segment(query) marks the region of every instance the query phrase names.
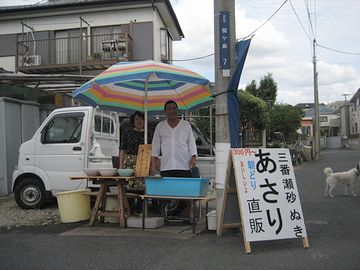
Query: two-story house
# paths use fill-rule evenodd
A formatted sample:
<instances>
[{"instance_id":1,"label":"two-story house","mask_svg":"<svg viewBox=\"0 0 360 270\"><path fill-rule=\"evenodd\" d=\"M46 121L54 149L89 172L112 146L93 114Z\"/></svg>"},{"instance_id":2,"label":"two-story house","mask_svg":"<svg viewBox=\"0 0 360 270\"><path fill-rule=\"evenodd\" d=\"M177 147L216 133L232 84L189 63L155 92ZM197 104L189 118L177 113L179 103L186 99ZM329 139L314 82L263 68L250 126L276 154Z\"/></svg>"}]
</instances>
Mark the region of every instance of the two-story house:
<instances>
[{"instance_id":1,"label":"two-story house","mask_svg":"<svg viewBox=\"0 0 360 270\"><path fill-rule=\"evenodd\" d=\"M322 148L337 148L341 147L340 138L340 119L338 114L336 110L324 104L319 104L319 119L320 135L321 139L320 143ZM313 103L300 103L294 106L303 110L305 114L301 121L301 126L303 139L309 143L310 143L314 135L314 125L315 109Z\"/></svg>"},{"instance_id":2,"label":"two-story house","mask_svg":"<svg viewBox=\"0 0 360 270\"><path fill-rule=\"evenodd\" d=\"M172 42L179 40L184 36L178 21L169 0L82 0L49 0L43 3L31 5L4 7L0 7L0 45L0 66L6 70L32 74L53 74L57 73L80 74L96 74L118 61L139 60L152 59L158 61L168 62L172 57Z\"/></svg>"},{"instance_id":3,"label":"two-story house","mask_svg":"<svg viewBox=\"0 0 360 270\"><path fill-rule=\"evenodd\" d=\"M346 103L342 106L340 110L341 122L341 135L345 146L352 148L360 149L360 88L357 91L350 100L350 101Z\"/></svg>"}]
</instances>

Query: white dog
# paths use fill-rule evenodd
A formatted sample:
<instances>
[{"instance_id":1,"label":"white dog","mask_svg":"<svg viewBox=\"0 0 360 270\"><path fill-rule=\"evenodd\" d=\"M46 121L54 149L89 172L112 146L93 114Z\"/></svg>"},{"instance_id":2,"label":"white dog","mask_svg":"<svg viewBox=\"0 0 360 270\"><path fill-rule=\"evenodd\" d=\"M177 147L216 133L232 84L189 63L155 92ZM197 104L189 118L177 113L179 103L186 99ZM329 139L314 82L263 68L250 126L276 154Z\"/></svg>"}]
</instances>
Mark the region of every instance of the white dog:
<instances>
[{"instance_id":1,"label":"white dog","mask_svg":"<svg viewBox=\"0 0 360 270\"><path fill-rule=\"evenodd\" d=\"M324 169L323 173L324 172L326 176L326 181L325 196L335 197L332 193L333 190L338 182L341 183L345 184L345 196L349 196L349 192L350 192L352 196L358 196L354 193L353 188L353 186L356 178L360 175L360 168L358 163L357 167L347 171L343 172L341 172L333 173L332 169L328 167Z\"/></svg>"}]
</instances>

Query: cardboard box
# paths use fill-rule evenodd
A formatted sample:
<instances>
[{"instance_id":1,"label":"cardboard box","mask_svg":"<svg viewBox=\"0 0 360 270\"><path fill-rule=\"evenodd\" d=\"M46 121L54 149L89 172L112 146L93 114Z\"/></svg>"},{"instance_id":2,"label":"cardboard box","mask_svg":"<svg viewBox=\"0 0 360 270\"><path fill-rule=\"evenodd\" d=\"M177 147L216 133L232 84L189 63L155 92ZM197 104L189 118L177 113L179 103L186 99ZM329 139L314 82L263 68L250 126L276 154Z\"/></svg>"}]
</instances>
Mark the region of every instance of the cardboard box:
<instances>
[{"instance_id":1,"label":"cardboard box","mask_svg":"<svg viewBox=\"0 0 360 270\"><path fill-rule=\"evenodd\" d=\"M148 195L173 196L193 197L197 197L206 196L208 191L209 185L209 179L205 178L190 178L168 177L162 177L164 178L156 177L145 177L146 193Z\"/></svg>"}]
</instances>

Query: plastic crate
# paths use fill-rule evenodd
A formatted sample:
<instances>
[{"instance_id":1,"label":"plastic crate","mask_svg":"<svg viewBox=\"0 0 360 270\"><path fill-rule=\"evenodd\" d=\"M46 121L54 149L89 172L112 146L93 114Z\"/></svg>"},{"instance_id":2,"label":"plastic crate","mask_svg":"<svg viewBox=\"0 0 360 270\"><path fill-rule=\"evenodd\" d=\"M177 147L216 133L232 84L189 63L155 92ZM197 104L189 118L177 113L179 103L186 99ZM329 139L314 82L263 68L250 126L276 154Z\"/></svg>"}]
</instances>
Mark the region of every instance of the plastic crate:
<instances>
[{"instance_id":1,"label":"plastic crate","mask_svg":"<svg viewBox=\"0 0 360 270\"><path fill-rule=\"evenodd\" d=\"M171 196L196 197L206 196L208 191L209 185L209 178L189 178L169 177L165 177L161 178L157 177L145 177L146 193L148 195Z\"/></svg>"}]
</instances>

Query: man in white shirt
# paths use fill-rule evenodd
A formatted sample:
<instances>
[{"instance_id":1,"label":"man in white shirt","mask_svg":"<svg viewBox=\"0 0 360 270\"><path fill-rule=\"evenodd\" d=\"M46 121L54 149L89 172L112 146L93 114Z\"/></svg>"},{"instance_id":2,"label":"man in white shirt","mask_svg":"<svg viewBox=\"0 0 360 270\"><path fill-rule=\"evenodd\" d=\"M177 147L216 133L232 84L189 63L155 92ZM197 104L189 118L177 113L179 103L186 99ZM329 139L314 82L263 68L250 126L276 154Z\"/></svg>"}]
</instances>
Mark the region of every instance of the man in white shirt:
<instances>
[{"instance_id":1,"label":"man in white shirt","mask_svg":"<svg viewBox=\"0 0 360 270\"><path fill-rule=\"evenodd\" d=\"M153 156L156 169L160 171L161 176L166 177L192 177L191 170L196 165L197 149L191 126L187 121L179 119L178 114L178 107L175 101L170 100L165 103L164 108L167 118L167 119L161 122L156 126L152 142L152 156Z\"/></svg>"}]
</instances>

